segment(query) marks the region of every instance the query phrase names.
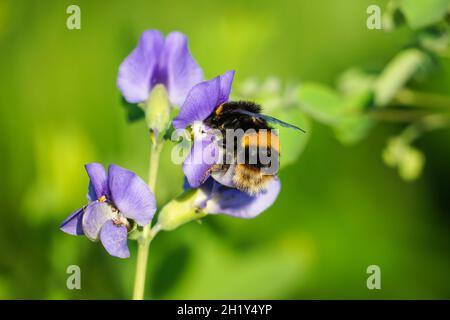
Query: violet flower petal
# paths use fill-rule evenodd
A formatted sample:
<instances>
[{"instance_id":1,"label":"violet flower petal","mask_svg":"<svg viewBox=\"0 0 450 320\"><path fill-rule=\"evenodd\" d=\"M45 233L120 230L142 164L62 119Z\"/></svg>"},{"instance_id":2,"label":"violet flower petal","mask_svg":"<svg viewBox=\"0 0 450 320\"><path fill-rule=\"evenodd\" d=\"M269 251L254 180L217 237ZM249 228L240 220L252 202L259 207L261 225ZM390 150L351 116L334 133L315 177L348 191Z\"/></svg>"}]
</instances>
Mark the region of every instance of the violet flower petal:
<instances>
[{"instance_id":1,"label":"violet flower petal","mask_svg":"<svg viewBox=\"0 0 450 320\"><path fill-rule=\"evenodd\" d=\"M217 106L218 106L228 101L231 92L233 80L234 79L235 71L231 70L224 73L224 74L220 76L220 94L219 94Z\"/></svg>"},{"instance_id":2,"label":"violet flower petal","mask_svg":"<svg viewBox=\"0 0 450 320\"><path fill-rule=\"evenodd\" d=\"M109 189L108 185L107 176L104 168L102 164L96 163L92 163L84 165L90 179L89 184L89 190L88 197L90 201L94 201L103 196L109 197Z\"/></svg>"},{"instance_id":3,"label":"violet flower petal","mask_svg":"<svg viewBox=\"0 0 450 320\"><path fill-rule=\"evenodd\" d=\"M158 30L148 30L143 32L137 46L126 58L122 63L119 68L117 83L118 87L126 101L130 103L138 103L147 100L151 87L159 80L154 78L158 73L158 65L164 45L164 37Z\"/></svg>"},{"instance_id":4,"label":"violet flower petal","mask_svg":"<svg viewBox=\"0 0 450 320\"><path fill-rule=\"evenodd\" d=\"M79 209L73 213L61 223L60 228L63 232L73 235L83 235L84 233L82 228L83 208Z\"/></svg>"},{"instance_id":5,"label":"violet flower petal","mask_svg":"<svg viewBox=\"0 0 450 320\"><path fill-rule=\"evenodd\" d=\"M82 224L84 233L90 240L98 240L100 231L105 222L112 219L117 214L113 212L111 206L105 202L93 202L86 207L82 220Z\"/></svg>"},{"instance_id":6,"label":"violet flower petal","mask_svg":"<svg viewBox=\"0 0 450 320\"><path fill-rule=\"evenodd\" d=\"M280 182L277 176L267 185L266 190L254 196L248 194L237 189L227 187L220 185L219 187L213 188L214 184L209 183L204 185L206 189L204 189L205 193L212 193L204 209L208 213L213 214L217 214L221 213L240 218L254 218L267 209L274 203L280 191Z\"/></svg>"},{"instance_id":7,"label":"violet flower petal","mask_svg":"<svg viewBox=\"0 0 450 320\"><path fill-rule=\"evenodd\" d=\"M226 171L217 171L212 173L211 176L214 180L218 182L222 185L229 187L234 188L236 187L234 181L235 172L235 168L236 168L234 164L231 164Z\"/></svg>"},{"instance_id":8,"label":"violet flower petal","mask_svg":"<svg viewBox=\"0 0 450 320\"><path fill-rule=\"evenodd\" d=\"M146 183L134 173L116 165L110 165L108 170L109 186L113 203L114 203L122 214L126 217L134 220L137 224L142 226L150 223L156 210L156 202L153 194Z\"/></svg>"},{"instance_id":9,"label":"violet flower petal","mask_svg":"<svg viewBox=\"0 0 450 320\"><path fill-rule=\"evenodd\" d=\"M188 48L188 42L186 36L178 32L171 32L166 38L162 55L163 63L162 70L165 70L166 74L166 85L168 90L170 103L181 107L190 89L203 80L203 72L197 63L193 58Z\"/></svg>"},{"instance_id":10,"label":"violet flower petal","mask_svg":"<svg viewBox=\"0 0 450 320\"><path fill-rule=\"evenodd\" d=\"M195 139L190 153L183 164L183 171L191 188L197 188L210 176L209 169L218 162L219 152L218 147L215 142L215 136L208 135L198 139Z\"/></svg>"},{"instance_id":11,"label":"violet flower petal","mask_svg":"<svg viewBox=\"0 0 450 320\"><path fill-rule=\"evenodd\" d=\"M129 258L130 254L127 243L127 228L122 225L115 225L112 220L107 220L103 225L100 232L100 239L104 247L109 254L116 257L123 258Z\"/></svg>"},{"instance_id":12,"label":"violet flower petal","mask_svg":"<svg viewBox=\"0 0 450 320\"><path fill-rule=\"evenodd\" d=\"M231 89L231 86L234 75L234 71L229 71L224 74L208 81L202 82L193 87L188 94L182 106L179 114L173 121L173 125L175 129L183 129L197 121L203 121L220 105L228 100Z\"/></svg>"}]
</instances>

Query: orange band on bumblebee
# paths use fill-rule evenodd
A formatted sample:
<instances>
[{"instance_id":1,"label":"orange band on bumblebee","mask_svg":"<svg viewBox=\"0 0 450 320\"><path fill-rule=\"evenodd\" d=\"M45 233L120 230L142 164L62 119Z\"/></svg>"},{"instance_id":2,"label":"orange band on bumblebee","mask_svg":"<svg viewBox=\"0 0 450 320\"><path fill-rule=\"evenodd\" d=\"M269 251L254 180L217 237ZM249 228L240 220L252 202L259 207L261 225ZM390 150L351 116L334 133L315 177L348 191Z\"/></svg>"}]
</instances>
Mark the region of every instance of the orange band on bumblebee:
<instances>
[{"instance_id":1,"label":"orange band on bumblebee","mask_svg":"<svg viewBox=\"0 0 450 320\"><path fill-rule=\"evenodd\" d=\"M257 131L259 132L244 135L242 141L242 147L247 147L251 146L271 148L275 150L276 152L280 153L281 148L278 136L274 134L270 131Z\"/></svg>"}]
</instances>

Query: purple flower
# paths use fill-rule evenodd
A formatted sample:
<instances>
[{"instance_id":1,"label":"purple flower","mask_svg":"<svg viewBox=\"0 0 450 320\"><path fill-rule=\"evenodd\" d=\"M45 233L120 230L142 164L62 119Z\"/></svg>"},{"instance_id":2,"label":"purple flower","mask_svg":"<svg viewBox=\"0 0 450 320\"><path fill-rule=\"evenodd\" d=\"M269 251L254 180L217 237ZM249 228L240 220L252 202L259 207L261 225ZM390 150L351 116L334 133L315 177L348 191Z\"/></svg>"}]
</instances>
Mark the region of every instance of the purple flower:
<instances>
[{"instance_id":1,"label":"purple flower","mask_svg":"<svg viewBox=\"0 0 450 320\"><path fill-rule=\"evenodd\" d=\"M153 194L147 185L134 173L115 165L110 165L106 174L104 167L97 163L92 163L85 166L90 179L88 196L89 204L70 215L60 226L61 230L71 235L85 235L92 241L100 240L107 251L110 255L126 259L130 255L127 244L127 235L134 222L141 226L150 223L156 210L156 202Z\"/></svg>"},{"instance_id":2,"label":"purple flower","mask_svg":"<svg viewBox=\"0 0 450 320\"><path fill-rule=\"evenodd\" d=\"M252 195L234 188L222 185L212 178L208 178L200 187L201 193L195 200L195 205L200 208L205 212L209 214L226 214L234 217L243 218L253 218L269 208L274 202L278 196L281 186L278 176L274 178L267 186L265 190L262 190L258 195Z\"/></svg>"},{"instance_id":3,"label":"purple flower","mask_svg":"<svg viewBox=\"0 0 450 320\"><path fill-rule=\"evenodd\" d=\"M210 80L199 83L190 90L183 104L177 117L173 121L173 125L175 129L184 129L188 126L198 122L204 121L214 110L222 104L228 101L235 72L234 69Z\"/></svg>"},{"instance_id":4,"label":"purple flower","mask_svg":"<svg viewBox=\"0 0 450 320\"><path fill-rule=\"evenodd\" d=\"M203 122L214 110L222 104L228 101L234 75L234 71L229 71L222 75L211 80L202 82L192 88L182 106L178 115L173 121L173 125L175 129L184 129L191 124L194 132L194 142L190 153L183 164L183 170L191 187L199 187L210 176L209 171L219 158L219 152L213 132L210 128L206 126ZM207 161L204 161L207 155Z\"/></svg>"},{"instance_id":5,"label":"purple flower","mask_svg":"<svg viewBox=\"0 0 450 320\"><path fill-rule=\"evenodd\" d=\"M272 205L280 192L280 180L275 176L259 194L249 194L235 188L230 175L210 175L211 168L216 164L220 154L213 131L202 122L221 105L228 101L234 76L234 71L229 71L211 80L200 83L192 88L180 110L179 114L173 121L174 129L184 129L188 126L192 126L194 134L194 142L190 153L183 164L183 170L189 187L202 189L202 195L198 200L197 206L202 207L206 213L222 213L243 218L251 218L258 215ZM228 169L228 173L233 171Z\"/></svg>"},{"instance_id":6,"label":"purple flower","mask_svg":"<svg viewBox=\"0 0 450 320\"><path fill-rule=\"evenodd\" d=\"M171 103L180 106L183 102L187 94L192 87L203 80L203 72L191 55L188 48L187 38L182 33L176 32L171 33L165 38L158 30L148 30L143 32L137 46L120 65L118 74L117 85L126 101L130 103L138 103L146 101L152 88L158 84L163 84L166 88L169 94L169 99Z\"/></svg>"}]
</instances>

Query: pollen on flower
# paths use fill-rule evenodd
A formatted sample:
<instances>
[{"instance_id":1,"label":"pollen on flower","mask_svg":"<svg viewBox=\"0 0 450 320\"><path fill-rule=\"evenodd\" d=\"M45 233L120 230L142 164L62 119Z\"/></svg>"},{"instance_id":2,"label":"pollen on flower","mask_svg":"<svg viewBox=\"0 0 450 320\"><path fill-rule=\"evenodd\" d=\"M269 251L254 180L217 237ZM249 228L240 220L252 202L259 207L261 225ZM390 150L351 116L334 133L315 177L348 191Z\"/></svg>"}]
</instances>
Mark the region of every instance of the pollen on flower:
<instances>
[{"instance_id":1,"label":"pollen on flower","mask_svg":"<svg viewBox=\"0 0 450 320\"><path fill-rule=\"evenodd\" d=\"M103 195L104 196L99 197L98 200L100 202L104 202L108 199L105 198L107 197Z\"/></svg>"},{"instance_id":2,"label":"pollen on flower","mask_svg":"<svg viewBox=\"0 0 450 320\"><path fill-rule=\"evenodd\" d=\"M117 216L112 218L114 225L119 226L124 226L129 230L131 227L131 225L129 221L123 215L119 214Z\"/></svg>"},{"instance_id":3,"label":"pollen on flower","mask_svg":"<svg viewBox=\"0 0 450 320\"><path fill-rule=\"evenodd\" d=\"M217 108L215 111L215 114L216 116L220 114L223 110L223 104L222 104L218 107Z\"/></svg>"}]
</instances>

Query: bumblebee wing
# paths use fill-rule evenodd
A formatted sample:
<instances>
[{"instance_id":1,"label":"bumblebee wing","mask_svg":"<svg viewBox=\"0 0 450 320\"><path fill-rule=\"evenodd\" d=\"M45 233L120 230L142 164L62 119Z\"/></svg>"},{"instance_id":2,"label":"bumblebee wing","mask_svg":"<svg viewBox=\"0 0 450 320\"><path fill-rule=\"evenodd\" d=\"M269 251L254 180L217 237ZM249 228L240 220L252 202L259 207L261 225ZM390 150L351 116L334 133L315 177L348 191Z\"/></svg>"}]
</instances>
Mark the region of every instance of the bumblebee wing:
<instances>
[{"instance_id":1,"label":"bumblebee wing","mask_svg":"<svg viewBox=\"0 0 450 320\"><path fill-rule=\"evenodd\" d=\"M304 133L306 132L302 129L296 126L280 120L270 116L262 114L250 112L251 111L241 110L236 110L237 113L245 114L249 116L268 121L268 122L280 125L284 127L286 127L298 130Z\"/></svg>"}]
</instances>

